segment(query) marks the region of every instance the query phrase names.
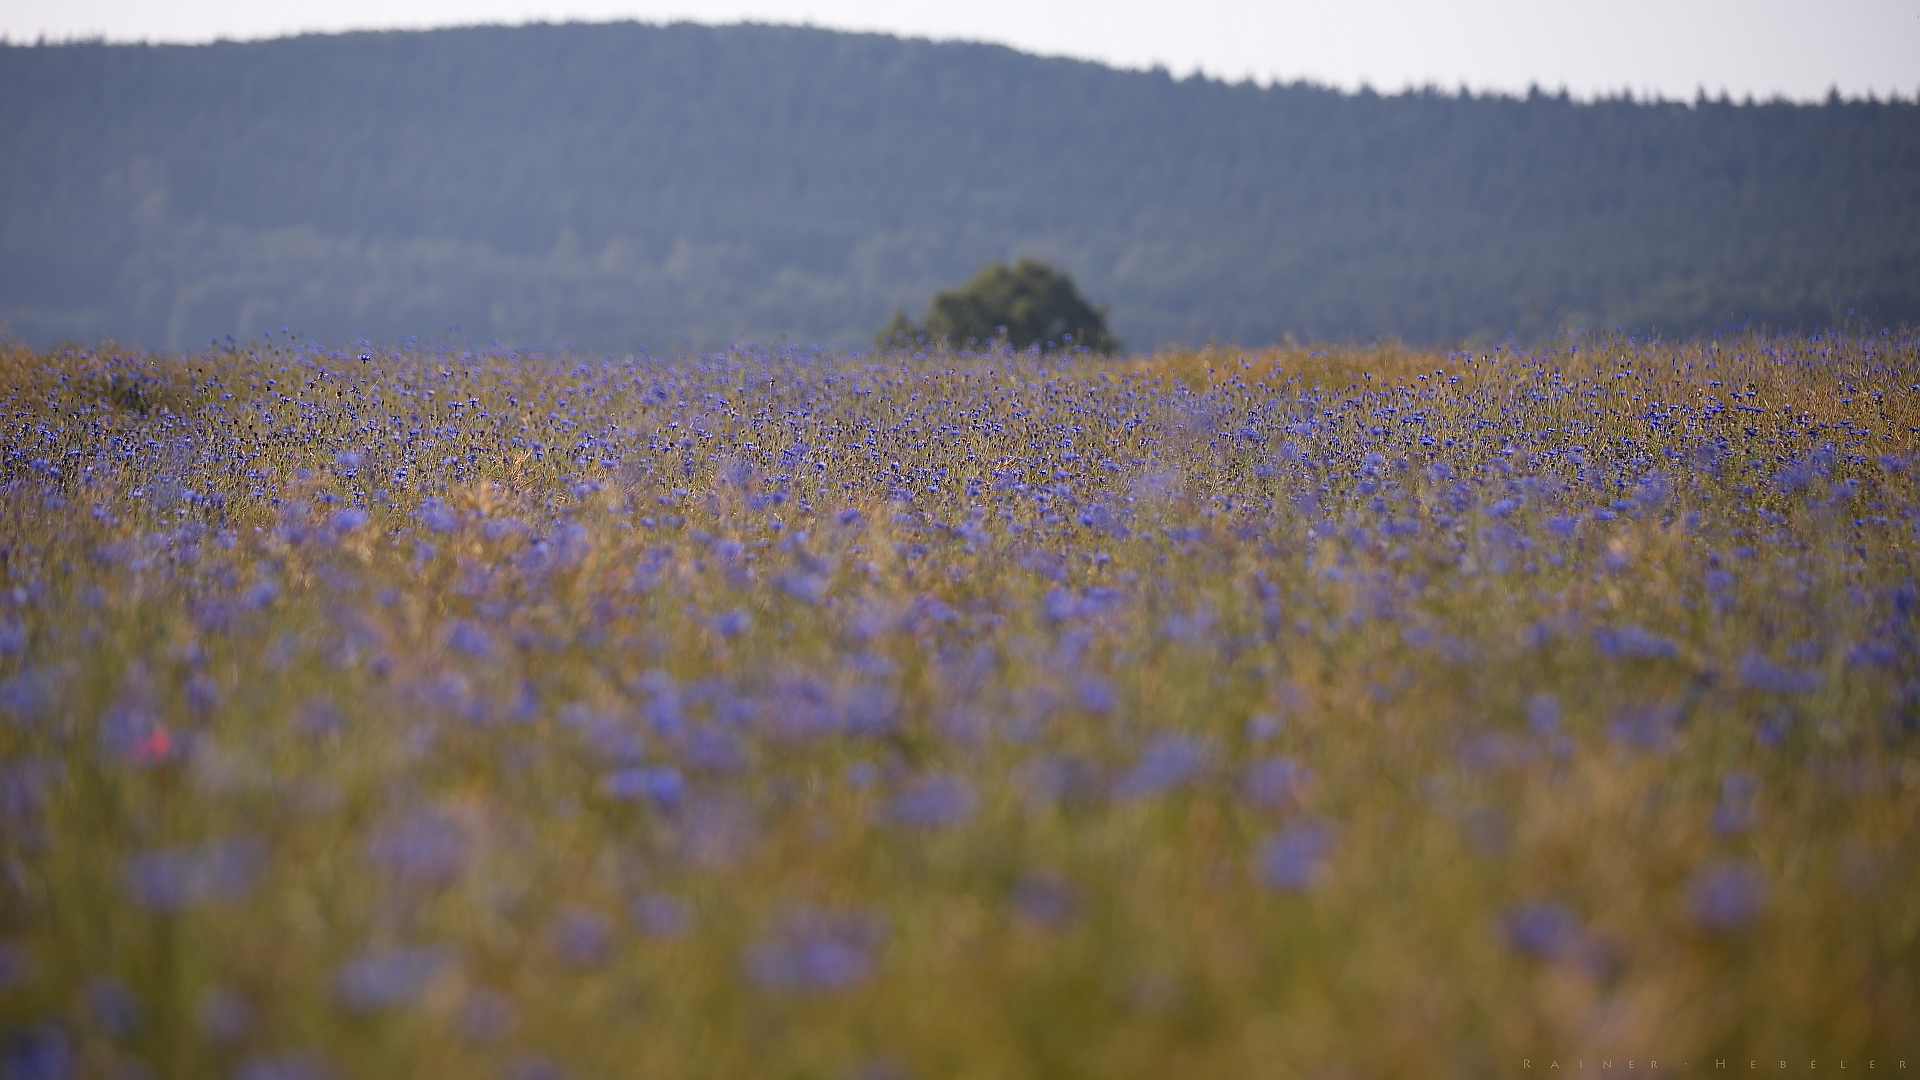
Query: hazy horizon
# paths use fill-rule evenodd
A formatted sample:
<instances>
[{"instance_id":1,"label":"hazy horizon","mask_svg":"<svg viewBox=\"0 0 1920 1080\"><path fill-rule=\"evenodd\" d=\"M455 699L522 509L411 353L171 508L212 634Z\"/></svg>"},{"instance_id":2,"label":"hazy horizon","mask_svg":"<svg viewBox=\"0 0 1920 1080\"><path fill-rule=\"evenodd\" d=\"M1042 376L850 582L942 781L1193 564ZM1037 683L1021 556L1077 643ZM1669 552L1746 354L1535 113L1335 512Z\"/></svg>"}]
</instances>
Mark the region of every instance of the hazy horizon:
<instances>
[{"instance_id":1,"label":"hazy horizon","mask_svg":"<svg viewBox=\"0 0 1920 1080\"><path fill-rule=\"evenodd\" d=\"M1811 101L1837 91L1846 98L1920 96L1920 7L1909 0L1859 0L1821 6L1715 0L1679 6L1643 2L1549 6L1505 0L1439 7L1402 0L1378 0L1330 7L1205 0L1173 10L1158 3L1023 2L992 0L967 5L878 3L871 0L415 0L323 2L308 0L266 6L218 0L159 7L124 0L23 0L0 11L0 39L15 44L85 40L187 44L268 39L303 34L539 23L610 22L798 25L944 41L977 41L1137 70L1162 66L1175 74L1268 84L1304 81L1351 91L1367 87L1386 94L1424 87L1522 95L1532 87L1585 100L1622 94L1689 101L1698 96Z\"/></svg>"}]
</instances>

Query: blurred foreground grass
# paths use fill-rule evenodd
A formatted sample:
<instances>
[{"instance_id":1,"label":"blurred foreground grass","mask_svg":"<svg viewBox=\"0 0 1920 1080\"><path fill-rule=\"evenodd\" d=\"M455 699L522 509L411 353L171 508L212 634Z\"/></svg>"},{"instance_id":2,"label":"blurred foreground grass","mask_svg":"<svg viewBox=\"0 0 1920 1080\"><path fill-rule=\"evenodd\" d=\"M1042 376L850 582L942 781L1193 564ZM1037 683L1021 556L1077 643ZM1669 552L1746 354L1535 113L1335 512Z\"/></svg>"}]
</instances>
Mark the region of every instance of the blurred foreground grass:
<instances>
[{"instance_id":1,"label":"blurred foreground grass","mask_svg":"<svg viewBox=\"0 0 1920 1080\"><path fill-rule=\"evenodd\" d=\"M89 349L0 355L0 1069L9 1077L1157 1077L1514 1075L1522 1060L1776 1058L1920 1063L1920 690L1915 631L1920 338L1732 336L1686 344L1578 337L1532 353L1433 354L1392 349L1174 353L1123 362L902 354L863 360L743 352L675 363L383 348L349 355L270 345L174 358Z\"/></svg>"}]
</instances>

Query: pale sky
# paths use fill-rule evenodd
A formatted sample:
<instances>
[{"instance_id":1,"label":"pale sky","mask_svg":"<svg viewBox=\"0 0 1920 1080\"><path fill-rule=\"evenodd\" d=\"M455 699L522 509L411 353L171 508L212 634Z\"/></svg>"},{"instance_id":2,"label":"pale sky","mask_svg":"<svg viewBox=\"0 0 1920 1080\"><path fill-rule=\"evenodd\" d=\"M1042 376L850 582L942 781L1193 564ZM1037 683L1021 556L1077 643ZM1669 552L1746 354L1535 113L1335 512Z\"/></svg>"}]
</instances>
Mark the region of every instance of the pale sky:
<instances>
[{"instance_id":1,"label":"pale sky","mask_svg":"<svg viewBox=\"0 0 1920 1080\"><path fill-rule=\"evenodd\" d=\"M1181 75L1197 70L1222 79L1306 80L1353 89L1364 83L1384 92L1430 83L1448 89L1523 91L1531 84L1585 98L1624 90L1690 100L1699 88L1734 96L1818 98L1835 86L1846 96L1920 96L1920 0L1454 0L1348 0L1321 3L1239 0L601 0L0 0L0 35L15 43L102 36L111 41L197 42L268 37L299 32L581 20L772 22L1001 43L1029 52L1085 58L1134 69L1162 65Z\"/></svg>"}]
</instances>

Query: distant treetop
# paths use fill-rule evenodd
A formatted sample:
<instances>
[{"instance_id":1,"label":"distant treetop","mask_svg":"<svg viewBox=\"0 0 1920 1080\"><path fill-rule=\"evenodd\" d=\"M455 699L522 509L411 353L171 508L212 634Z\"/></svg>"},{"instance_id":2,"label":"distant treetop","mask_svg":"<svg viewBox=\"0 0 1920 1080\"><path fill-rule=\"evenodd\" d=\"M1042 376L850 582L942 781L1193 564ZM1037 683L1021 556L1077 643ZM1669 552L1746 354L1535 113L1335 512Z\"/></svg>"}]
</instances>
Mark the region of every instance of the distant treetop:
<instances>
[{"instance_id":1,"label":"distant treetop","mask_svg":"<svg viewBox=\"0 0 1920 1080\"><path fill-rule=\"evenodd\" d=\"M1078 347L1109 355L1123 348L1106 327L1107 305L1092 306L1079 293L1070 276L1039 260L1026 256L1010 266L999 262L984 267L965 285L935 293L923 325L915 325L898 309L876 339L881 346L906 344L920 338L945 339L955 345L1002 340L1020 351L1037 344L1044 350Z\"/></svg>"}]
</instances>

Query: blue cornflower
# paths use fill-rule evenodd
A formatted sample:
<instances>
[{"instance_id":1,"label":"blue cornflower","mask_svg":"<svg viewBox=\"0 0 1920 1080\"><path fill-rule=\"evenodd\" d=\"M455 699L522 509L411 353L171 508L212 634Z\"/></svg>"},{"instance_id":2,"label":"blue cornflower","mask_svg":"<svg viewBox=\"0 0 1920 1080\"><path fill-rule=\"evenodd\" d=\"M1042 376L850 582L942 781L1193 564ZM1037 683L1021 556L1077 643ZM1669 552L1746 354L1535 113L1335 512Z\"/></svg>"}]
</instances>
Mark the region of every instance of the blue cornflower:
<instances>
[{"instance_id":1,"label":"blue cornflower","mask_svg":"<svg viewBox=\"0 0 1920 1080\"><path fill-rule=\"evenodd\" d=\"M336 970L334 981L335 996L340 1006L350 1012L361 1013L413 1005L427 987L452 961L452 953L444 947L402 947L380 949L359 954Z\"/></svg>"},{"instance_id":2,"label":"blue cornflower","mask_svg":"<svg viewBox=\"0 0 1920 1080\"><path fill-rule=\"evenodd\" d=\"M1635 488L1632 496L1633 510L1636 514L1657 511L1671 498L1671 488L1668 480L1662 473L1648 473Z\"/></svg>"},{"instance_id":3,"label":"blue cornflower","mask_svg":"<svg viewBox=\"0 0 1920 1080\"><path fill-rule=\"evenodd\" d=\"M872 954L885 935L878 921L858 913L807 911L791 913L775 934L749 947L742 960L748 981L763 989L791 991L833 991L847 989L866 981L873 972Z\"/></svg>"},{"instance_id":4,"label":"blue cornflower","mask_svg":"<svg viewBox=\"0 0 1920 1080\"><path fill-rule=\"evenodd\" d=\"M619 769L609 773L602 779L601 790L607 797L622 801L651 801L657 805L670 808L679 804L685 793L684 780L678 770L668 766L652 766Z\"/></svg>"},{"instance_id":5,"label":"blue cornflower","mask_svg":"<svg viewBox=\"0 0 1920 1080\"><path fill-rule=\"evenodd\" d=\"M132 1037L142 1025L142 1011L138 997L126 983L112 976L96 976L86 980L85 993L88 1014L98 1029L110 1038L123 1040Z\"/></svg>"},{"instance_id":6,"label":"blue cornflower","mask_svg":"<svg viewBox=\"0 0 1920 1080\"><path fill-rule=\"evenodd\" d=\"M1744 686L1762 692L1783 695L1804 695L1818 692L1824 683L1823 673L1816 669L1790 667L1772 662L1756 653L1750 653L1742 658L1736 670L1737 677Z\"/></svg>"},{"instance_id":7,"label":"blue cornflower","mask_svg":"<svg viewBox=\"0 0 1920 1080\"><path fill-rule=\"evenodd\" d=\"M372 834L367 843L367 854L376 867L403 884L421 887L435 887L450 884L466 871L467 845L464 831L455 819L427 810L392 821Z\"/></svg>"},{"instance_id":8,"label":"blue cornflower","mask_svg":"<svg viewBox=\"0 0 1920 1080\"><path fill-rule=\"evenodd\" d=\"M562 710L563 720L578 727L585 743L600 759L610 765L633 766L644 760L645 746L640 733L618 718L598 714L577 703Z\"/></svg>"},{"instance_id":9,"label":"blue cornflower","mask_svg":"<svg viewBox=\"0 0 1920 1080\"><path fill-rule=\"evenodd\" d=\"M481 527L482 538L494 543L510 537L522 535L530 531L529 526L524 522L516 518L509 517L501 518L497 517L488 519Z\"/></svg>"},{"instance_id":10,"label":"blue cornflower","mask_svg":"<svg viewBox=\"0 0 1920 1080\"><path fill-rule=\"evenodd\" d=\"M879 770L874 763L867 761L857 761L848 765L845 771L845 781L848 787L857 791L866 789L879 779Z\"/></svg>"},{"instance_id":11,"label":"blue cornflower","mask_svg":"<svg viewBox=\"0 0 1920 1080\"><path fill-rule=\"evenodd\" d=\"M354 507L349 507L336 512L329 520L328 529L334 536L341 537L353 533L366 526L370 518L365 510Z\"/></svg>"},{"instance_id":12,"label":"blue cornflower","mask_svg":"<svg viewBox=\"0 0 1920 1080\"><path fill-rule=\"evenodd\" d=\"M34 723L43 718L51 709L56 697L56 684L50 676L34 670L25 670L0 682L0 715L20 724Z\"/></svg>"},{"instance_id":13,"label":"blue cornflower","mask_svg":"<svg viewBox=\"0 0 1920 1080\"><path fill-rule=\"evenodd\" d=\"M885 803L881 811L882 820L900 826L928 829L947 827L963 823L975 813L978 801L972 786L964 778L948 775L931 775L914 781Z\"/></svg>"},{"instance_id":14,"label":"blue cornflower","mask_svg":"<svg viewBox=\"0 0 1920 1080\"><path fill-rule=\"evenodd\" d=\"M484 659L491 656L495 649L494 639L487 631L477 624L467 620L456 620L450 626L447 636L449 646L456 651L468 656Z\"/></svg>"},{"instance_id":15,"label":"blue cornflower","mask_svg":"<svg viewBox=\"0 0 1920 1080\"><path fill-rule=\"evenodd\" d=\"M1268 809L1286 809L1296 804L1312 781L1313 771L1288 755L1252 762L1246 767L1241 784L1242 792L1249 802Z\"/></svg>"},{"instance_id":16,"label":"blue cornflower","mask_svg":"<svg viewBox=\"0 0 1920 1080\"><path fill-rule=\"evenodd\" d=\"M1206 763L1207 754L1205 745L1192 737L1174 734L1163 734L1150 741L1132 768L1119 779L1115 787L1115 794L1122 798L1143 798L1167 793L1185 785L1197 776Z\"/></svg>"},{"instance_id":17,"label":"blue cornflower","mask_svg":"<svg viewBox=\"0 0 1920 1080\"><path fill-rule=\"evenodd\" d=\"M751 486L757 471L750 462L739 458L733 458L723 464L718 471L718 479L728 486L744 489Z\"/></svg>"},{"instance_id":18,"label":"blue cornflower","mask_svg":"<svg viewBox=\"0 0 1920 1080\"><path fill-rule=\"evenodd\" d=\"M1529 730L1536 736L1544 738L1558 733L1561 717L1561 708L1558 698L1551 693L1543 692L1532 697L1528 704L1528 720Z\"/></svg>"},{"instance_id":19,"label":"blue cornflower","mask_svg":"<svg viewBox=\"0 0 1920 1080\"><path fill-rule=\"evenodd\" d=\"M1774 485L1781 494L1790 495L1797 493L1810 486L1822 475L1822 471L1812 461L1800 461L1790 463L1775 473L1773 480Z\"/></svg>"},{"instance_id":20,"label":"blue cornflower","mask_svg":"<svg viewBox=\"0 0 1920 1080\"><path fill-rule=\"evenodd\" d=\"M1677 732L1685 716L1684 706L1675 702L1664 702L1655 704L1629 706L1620 710L1609 725L1608 734L1614 740L1634 749L1663 753L1673 749L1677 741Z\"/></svg>"},{"instance_id":21,"label":"blue cornflower","mask_svg":"<svg viewBox=\"0 0 1920 1080\"><path fill-rule=\"evenodd\" d=\"M1321 819L1307 818L1292 823L1268 839L1260 848L1256 857L1256 874L1269 887L1288 892L1300 892L1312 888L1324 877L1327 863L1333 852L1336 838L1333 826Z\"/></svg>"},{"instance_id":22,"label":"blue cornflower","mask_svg":"<svg viewBox=\"0 0 1920 1080\"><path fill-rule=\"evenodd\" d=\"M826 576L816 573L795 572L779 574L774 580L775 585L788 595L808 603L818 603L826 597L830 590L830 581Z\"/></svg>"},{"instance_id":23,"label":"blue cornflower","mask_svg":"<svg viewBox=\"0 0 1920 1080\"><path fill-rule=\"evenodd\" d=\"M74 1075L75 1059L71 1043L65 1031L52 1023L42 1023L35 1026L11 1032L0 1047L0 1076L8 1080L65 1080Z\"/></svg>"},{"instance_id":24,"label":"blue cornflower","mask_svg":"<svg viewBox=\"0 0 1920 1080\"><path fill-rule=\"evenodd\" d=\"M295 714L293 725L301 734L311 737L323 737L336 734L345 729L345 722L338 707L330 700L323 698L314 698L304 703Z\"/></svg>"},{"instance_id":25,"label":"blue cornflower","mask_svg":"<svg viewBox=\"0 0 1920 1080\"><path fill-rule=\"evenodd\" d=\"M1755 921L1763 911L1766 900L1766 881L1758 867L1748 862L1718 862L1705 865L1693 874L1686 891L1687 908L1696 923L1709 930L1724 931L1739 929Z\"/></svg>"},{"instance_id":26,"label":"blue cornflower","mask_svg":"<svg viewBox=\"0 0 1920 1080\"><path fill-rule=\"evenodd\" d=\"M746 753L731 734L712 725L704 725L689 731L682 753L682 761L692 768L717 773L738 771L747 765Z\"/></svg>"},{"instance_id":27,"label":"blue cornflower","mask_svg":"<svg viewBox=\"0 0 1920 1080\"><path fill-rule=\"evenodd\" d=\"M641 933L649 937L665 939L684 938L692 932L694 925L694 912L692 906L684 900L667 894L651 893L636 900L630 910L632 920Z\"/></svg>"},{"instance_id":28,"label":"blue cornflower","mask_svg":"<svg viewBox=\"0 0 1920 1080\"><path fill-rule=\"evenodd\" d=\"M1583 935L1583 930L1579 919L1562 905L1545 902L1528 902L1509 907L1501 915L1502 926L1508 945L1516 951L1535 959L1556 960L1566 956L1579 945Z\"/></svg>"},{"instance_id":29,"label":"blue cornflower","mask_svg":"<svg viewBox=\"0 0 1920 1080\"><path fill-rule=\"evenodd\" d=\"M187 680L183 688L183 692L188 708L200 716L208 715L218 708L223 698L223 694L219 683L204 672L195 672Z\"/></svg>"},{"instance_id":30,"label":"blue cornflower","mask_svg":"<svg viewBox=\"0 0 1920 1080\"><path fill-rule=\"evenodd\" d=\"M265 857L265 846L253 838L235 838L191 848L162 849L134 855L126 861L123 878L129 893L137 905L156 911L177 912L211 902L236 899L251 889Z\"/></svg>"},{"instance_id":31,"label":"blue cornflower","mask_svg":"<svg viewBox=\"0 0 1920 1080\"><path fill-rule=\"evenodd\" d=\"M438 533L450 533L458 531L463 523L461 516L442 500L437 498L429 498L420 505L418 515L423 525L431 531Z\"/></svg>"},{"instance_id":32,"label":"blue cornflower","mask_svg":"<svg viewBox=\"0 0 1920 1080\"><path fill-rule=\"evenodd\" d=\"M1058 927L1072 920L1078 912L1079 902L1077 891L1068 880L1056 874L1034 871L1022 877L1013 887L1010 897L1016 908L1024 917L1043 927Z\"/></svg>"},{"instance_id":33,"label":"blue cornflower","mask_svg":"<svg viewBox=\"0 0 1920 1080\"><path fill-rule=\"evenodd\" d=\"M550 934L555 954L566 963L576 968L592 968L604 965L610 956L613 945L613 926L610 920L597 912L584 909L573 909L562 912L554 919Z\"/></svg>"},{"instance_id":34,"label":"blue cornflower","mask_svg":"<svg viewBox=\"0 0 1920 1080\"><path fill-rule=\"evenodd\" d=\"M65 767L55 759L33 759L14 765L0 764L0 828L16 830L23 836L39 822L53 787L65 777Z\"/></svg>"},{"instance_id":35,"label":"blue cornflower","mask_svg":"<svg viewBox=\"0 0 1920 1080\"><path fill-rule=\"evenodd\" d=\"M153 765L175 759L180 748L170 729L142 695L135 695L116 703L108 709L101 722L99 731L103 750L110 758L142 765Z\"/></svg>"},{"instance_id":36,"label":"blue cornflower","mask_svg":"<svg viewBox=\"0 0 1920 1080\"><path fill-rule=\"evenodd\" d=\"M884 735L896 729L900 719L900 708L897 697L891 690L881 686L864 685L855 688L847 694L839 709L838 725L849 735L864 736Z\"/></svg>"},{"instance_id":37,"label":"blue cornflower","mask_svg":"<svg viewBox=\"0 0 1920 1080\"><path fill-rule=\"evenodd\" d=\"M1661 659L1677 657L1680 650L1678 642L1633 624L1616 627L1599 627L1594 630L1593 635L1596 644L1610 659Z\"/></svg>"},{"instance_id":38,"label":"blue cornflower","mask_svg":"<svg viewBox=\"0 0 1920 1080\"><path fill-rule=\"evenodd\" d=\"M1103 716L1112 713L1118 704L1118 695L1109 681L1094 675L1083 675L1076 682L1076 697L1080 707L1090 713Z\"/></svg>"}]
</instances>

